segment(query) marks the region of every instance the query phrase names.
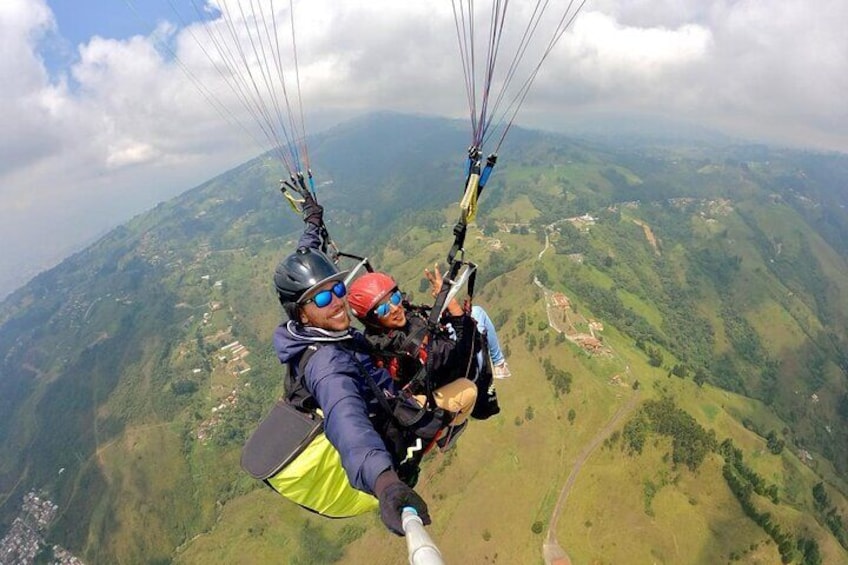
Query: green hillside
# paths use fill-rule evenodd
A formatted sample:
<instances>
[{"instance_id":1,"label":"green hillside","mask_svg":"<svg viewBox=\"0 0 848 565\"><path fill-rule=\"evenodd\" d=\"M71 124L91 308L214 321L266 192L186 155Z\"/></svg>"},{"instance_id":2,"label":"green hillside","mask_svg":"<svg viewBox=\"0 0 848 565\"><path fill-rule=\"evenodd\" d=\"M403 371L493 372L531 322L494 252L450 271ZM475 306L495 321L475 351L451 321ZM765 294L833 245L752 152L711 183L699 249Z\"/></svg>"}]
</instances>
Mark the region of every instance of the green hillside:
<instances>
[{"instance_id":1,"label":"green hillside","mask_svg":"<svg viewBox=\"0 0 848 565\"><path fill-rule=\"evenodd\" d=\"M516 129L508 141L467 240L467 255L480 265L476 299L495 319L514 377L498 383L502 414L470 426L455 450L428 459L419 491L432 505L432 533L449 563L542 563L544 543L562 546L575 563L834 563L848 561L848 199L848 158L748 146L646 146L623 140L620 147ZM395 563L405 561L404 542L386 533L375 514L342 521L321 520L249 479L238 467L240 446L281 392L281 372L269 339L282 314L269 285L273 265L292 248L301 224L276 191L280 170L269 158L258 158L138 217L11 295L0 308L0 533L16 518L23 493L40 490L60 507L47 537L89 562L260 563ZM352 122L314 139L312 158L331 233L345 250L365 254L418 294L423 268L445 258L457 212L465 138L459 124L425 118L378 114Z\"/></svg>"}]
</instances>

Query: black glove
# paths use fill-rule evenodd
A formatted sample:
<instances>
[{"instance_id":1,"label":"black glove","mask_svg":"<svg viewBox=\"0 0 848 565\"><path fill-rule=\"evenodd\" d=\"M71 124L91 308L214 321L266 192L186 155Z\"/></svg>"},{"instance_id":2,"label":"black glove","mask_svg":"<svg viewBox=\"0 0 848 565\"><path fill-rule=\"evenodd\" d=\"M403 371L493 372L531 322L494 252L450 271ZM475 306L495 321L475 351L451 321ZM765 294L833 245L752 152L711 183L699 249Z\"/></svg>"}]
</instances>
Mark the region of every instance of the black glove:
<instances>
[{"instance_id":1,"label":"black glove","mask_svg":"<svg viewBox=\"0 0 848 565\"><path fill-rule=\"evenodd\" d=\"M431 522L426 503L414 490L401 481L393 470L389 469L379 475L376 482L375 493L379 501L381 519L389 530L400 536L404 535L401 516L403 508L409 506L415 508L424 525L429 525Z\"/></svg>"},{"instance_id":2,"label":"black glove","mask_svg":"<svg viewBox=\"0 0 848 565\"><path fill-rule=\"evenodd\" d=\"M310 223L319 227L323 225L323 207L317 203L317 202L311 194L306 194L302 208L303 218L306 223Z\"/></svg>"}]
</instances>

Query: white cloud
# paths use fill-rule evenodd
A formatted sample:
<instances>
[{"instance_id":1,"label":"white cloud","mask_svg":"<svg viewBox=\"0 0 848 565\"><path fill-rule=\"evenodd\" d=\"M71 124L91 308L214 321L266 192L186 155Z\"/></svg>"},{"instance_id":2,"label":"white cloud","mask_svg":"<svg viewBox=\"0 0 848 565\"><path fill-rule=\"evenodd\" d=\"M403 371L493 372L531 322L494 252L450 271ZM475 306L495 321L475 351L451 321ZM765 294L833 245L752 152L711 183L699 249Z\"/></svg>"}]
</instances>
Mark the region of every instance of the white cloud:
<instances>
[{"instance_id":1,"label":"white cloud","mask_svg":"<svg viewBox=\"0 0 848 565\"><path fill-rule=\"evenodd\" d=\"M687 24L673 29L664 27L636 27L623 25L608 15L598 12L586 12L575 24L570 35L564 41L554 65L555 71L545 70L541 80L550 88L572 83L580 84L582 102L591 106L602 104L621 104L625 107L653 106L659 103L674 104L680 93L680 75L690 73L704 64L713 48L713 40L710 30L701 25Z\"/></svg>"},{"instance_id":2,"label":"white cloud","mask_svg":"<svg viewBox=\"0 0 848 565\"><path fill-rule=\"evenodd\" d=\"M49 265L74 247L144 209L230 167L267 147L253 142L230 122L253 124L206 57L216 52L209 42L206 23L180 29L164 20L146 37L117 38L92 37L75 48L73 65L49 74L38 49L61 43L61 32L45 0L5 0L0 5L0 131L0 239L16 244L0 260L0 295L16 270ZM517 121L546 126L566 115L592 116L594 112L634 111L693 120L747 137L848 151L848 109L842 100L848 88L848 42L842 28L848 16L845 0L822 0L813 7L800 0L769 2L757 0L599 0L589 3L546 62ZM386 109L464 117L467 107L450 2L398 2L394 0L311 0L295 3L301 86L307 115ZM528 10L526 3L511 2L513 22ZM203 93L187 78L182 64L206 87ZM505 52L515 48L517 33L504 38ZM210 97L223 104L223 115L210 101ZM44 238L45 224L56 237ZM538 50L526 59L536 63Z\"/></svg>"},{"instance_id":3,"label":"white cloud","mask_svg":"<svg viewBox=\"0 0 848 565\"><path fill-rule=\"evenodd\" d=\"M705 56L712 43L710 31L701 25L691 24L682 25L675 29L663 27L635 27L622 25L610 16L597 12L586 12L573 29L571 44L583 47L583 52L577 50L572 56L576 61L593 64L604 70L640 78L660 78L664 69L697 63Z\"/></svg>"},{"instance_id":4,"label":"white cloud","mask_svg":"<svg viewBox=\"0 0 848 565\"><path fill-rule=\"evenodd\" d=\"M46 81L46 73L35 51L35 47L40 38L51 31L54 24L51 13L43 4L35 2L31 5L17 1L0 3L0 54L0 76L3 80L0 90L0 130L3 134L0 138L0 175L12 167L29 163L49 153L57 144L56 136L50 130L39 127L45 118L45 110L33 94L38 94L40 88Z\"/></svg>"}]
</instances>

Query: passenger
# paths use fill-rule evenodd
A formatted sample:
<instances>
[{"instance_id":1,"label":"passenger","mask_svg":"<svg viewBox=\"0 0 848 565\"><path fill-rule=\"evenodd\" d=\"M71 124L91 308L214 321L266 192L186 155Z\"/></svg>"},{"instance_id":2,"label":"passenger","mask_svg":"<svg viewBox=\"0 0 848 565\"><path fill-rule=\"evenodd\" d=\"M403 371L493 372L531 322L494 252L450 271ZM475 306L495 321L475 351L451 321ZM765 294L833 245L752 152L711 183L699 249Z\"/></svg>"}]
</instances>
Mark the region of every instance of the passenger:
<instances>
[{"instance_id":1,"label":"passenger","mask_svg":"<svg viewBox=\"0 0 848 565\"><path fill-rule=\"evenodd\" d=\"M439 327L432 333L428 327L429 307L412 305L405 300L394 279L388 274L377 272L363 275L350 284L349 303L354 314L364 325L366 338L374 349L378 364L387 368L400 387L405 387L418 396L432 390L435 402L439 406L466 416L469 410L474 417L483 419L498 412L497 401L491 382L491 375L488 379L480 378L484 374L488 375L488 364L483 361L481 335L477 329L478 321L466 314L455 298L449 302ZM458 405L467 399L468 380L476 384L476 403L470 410L458 409ZM456 418L450 431L441 444L444 449L464 428L465 418ZM431 283L434 296L440 291L442 282L438 269L434 273L424 270ZM479 308L487 321L492 324L484 310Z\"/></svg>"}]
</instances>

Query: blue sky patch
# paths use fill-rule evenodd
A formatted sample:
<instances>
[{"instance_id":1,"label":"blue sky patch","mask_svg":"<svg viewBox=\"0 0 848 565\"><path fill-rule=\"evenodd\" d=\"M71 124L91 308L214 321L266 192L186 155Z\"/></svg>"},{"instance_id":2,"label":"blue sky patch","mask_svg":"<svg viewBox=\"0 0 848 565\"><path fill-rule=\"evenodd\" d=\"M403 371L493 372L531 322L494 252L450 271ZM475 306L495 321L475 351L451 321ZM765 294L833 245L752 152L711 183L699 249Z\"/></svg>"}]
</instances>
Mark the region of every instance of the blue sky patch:
<instances>
[{"instance_id":1,"label":"blue sky patch","mask_svg":"<svg viewBox=\"0 0 848 565\"><path fill-rule=\"evenodd\" d=\"M212 19L213 15L204 13L203 9L204 3L200 0L47 0L56 20L57 35L48 35L41 41L40 52L51 75L60 74L78 59L78 46L87 42L94 36L112 39L124 39L137 35L149 35L161 21L168 21L179 27L198 21Z\"/></svg>"}]
</instances>

